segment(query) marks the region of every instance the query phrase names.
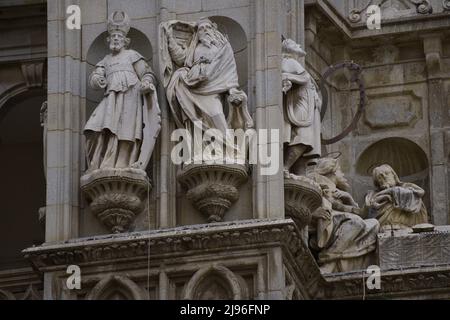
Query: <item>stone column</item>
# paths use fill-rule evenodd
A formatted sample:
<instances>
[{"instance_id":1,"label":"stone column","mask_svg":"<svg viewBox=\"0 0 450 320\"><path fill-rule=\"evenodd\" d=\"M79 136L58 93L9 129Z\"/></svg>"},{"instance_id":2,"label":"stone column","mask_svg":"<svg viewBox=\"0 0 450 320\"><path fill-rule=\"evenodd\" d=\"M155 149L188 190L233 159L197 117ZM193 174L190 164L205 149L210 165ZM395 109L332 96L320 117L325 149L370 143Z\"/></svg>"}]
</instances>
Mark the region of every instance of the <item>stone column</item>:
<instances>
[{"instance_id":1,"label":"stone column","mask_svg":"<svg viewBox=\"0 0 450 320\"><path fill-rule=\"evenodd\" d=\"M80 165L83 161L79 155L81 136L80 127L80 118L84 109L81 79L83 80L81 58L81 30L69 30L66 26L66 10L69 5L80 5L80 1L74 0L49 0L47 5L48 9L48 122L47 145L47 198L46 221L46 242L55 242L77 237L78 233L79 187Z\"/></svg>"},{"instance_id":2,"label":"stone column","mask_svg":"<svg viewBox=\"0 0 450 320\"><path fill-rule=\"evenodd\" d=\"M160 196L160 208L158 212L157 228L161 228L174 227L176 223L176 168L172 163L170 158L171 148L170 136L175 127L170 121L169 109L165 97L164 87L161 82L158 87L158 97L164 97L160 99L161 115L162 122L160 135L161 147L158 151L160 152L159 164L160 172L159 180ZM168 21L176 18L174 7L175 2L168 0L161 0L160 3L158 25L162 22ZM160 47L160 38L158 35L155 49ZM155 65L155 70L160 70L159 63L159 58ZM161 73L158 79L163 79ZM156 50L158 54L160 50Z\"/></svg>"},{"instance_id":3,"label":"stone column","mask_svg":"<svg viewBox=\"0 0 450 320\"><path fill-rule=\"evenodd\" d=\"M255 117L256 129L267 129L270 133L270 129L279 129L279 141L275 146L279 152L279 171L274 175L262 175L262 166L260 162L254 166L253 178L254 182L254 217L259 218L284 218L284 188L282 134L281 130L283 121L281 78L281 37L283 29L285 9L283 2L267 0L253 0L252 9L255 15L254 24L254 36L251 42L253 54L253 69ZM267 284L266 299L284 299L283 291L285 286L283 256L280 248L273 248L270 253L267 268L267 275L269 280ZM271 143L269 138L265 146L270 149ZM259 148L264 144L258 141Z\"/></svg>"},{"instance_id":4,"label":"stone column","mask_svg":"<svg viewBox=\"0 0 450 320\"><path fill-rule=\"evenodd\" d=\"M283 153L281 139L281 130L283 121L282 106L281 71L281 39L284 10L282 2L267 0L253 0L253 6L255 15L254 26L255 33L252 41L254 65L255 104L256 108L255 120L257 129L267 129L270 133L270 129L278 129L280 142L275 144L280 156L278 165L280 170L274 175L262 175L262 167L260 161L255 167L254 176L254 190L255 218L284 218L284 202ZM259 148L263 145L270 149L271 145L270 138L265 145L258 141Z\"/></svg>"},{"instance_id":5,"label":"stone column","mask_svg":"<svg viewBox=\"0 0 450 320\"><path fill-rule=\"evenodd\" d=\"M446 169L445 138L445 127L449 125L448 107L446 104L445 87L443 82L442 67L442 40L440 34L427 34L423 36L424 50L426 61L428 76L428 112L430 133L431 177L431 182L430 191L432 216L434 224L439 225L445 225L449 223L449 207L448 199L449 193Z\"/></svg>"}]
</instances>

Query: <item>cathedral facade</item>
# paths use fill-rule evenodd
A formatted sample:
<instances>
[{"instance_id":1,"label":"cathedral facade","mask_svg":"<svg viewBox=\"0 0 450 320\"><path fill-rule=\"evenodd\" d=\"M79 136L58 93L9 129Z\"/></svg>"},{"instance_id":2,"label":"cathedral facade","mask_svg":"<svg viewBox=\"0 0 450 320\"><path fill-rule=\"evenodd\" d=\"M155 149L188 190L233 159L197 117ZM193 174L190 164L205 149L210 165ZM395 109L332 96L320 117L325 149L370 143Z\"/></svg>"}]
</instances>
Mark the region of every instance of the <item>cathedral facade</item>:
<instances>
[{"instance_id":1,"label":"cathedral facade","mask_svg":"<svg viewBox=\"0 0 450 320\"><path fill-rule=\"evenodd\" d=\"M449 299L450 291L450 1L350 0L218 0L49 0L5 1L0 2L0 193L0 299L90 300L111 299L157 300L202 299L268 300L273 299ZM363 285L374 273L379 277L378 285Z\"/></svg>"}]
</instances>

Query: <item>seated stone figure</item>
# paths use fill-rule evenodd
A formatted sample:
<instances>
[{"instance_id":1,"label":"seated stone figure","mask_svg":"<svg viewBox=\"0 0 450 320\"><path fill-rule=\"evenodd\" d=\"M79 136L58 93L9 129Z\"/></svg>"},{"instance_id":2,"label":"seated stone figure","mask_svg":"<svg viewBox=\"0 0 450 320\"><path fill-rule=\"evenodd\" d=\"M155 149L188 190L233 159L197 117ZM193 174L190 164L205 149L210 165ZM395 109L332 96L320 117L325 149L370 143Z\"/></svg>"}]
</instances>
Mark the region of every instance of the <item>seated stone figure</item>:
<instances>
[{"instance_id":1,"label":"seated stone figure","mask_svg":"<svg viewBox=\"0 0 450 320\"><path fill-rule=\"evenodd\" d=\"M341 170L338 159L324 158L319 160L317 167L309 176L321 186L323 194L323 205L313 213L313 221L310 227L310 245L312 250L318 253L318 263L323 273L345 272L353 270L364 269L374 263L375 258L374 253L376 245L379 224L376 219L363 219L358 215L360 211L358 205L347 191L350 187Z\"/></svg>"},{"instance_id":2,"label":"seated stone figure","mask_svg":"<svg viewBox=\"0 0 450 320\"><path fill-rule=\"evenodd\" d=\"M376 190L368 193L365 200L365 206L364 210L367 215L371 217L375 217L379 220L382 230L391 229L402 229L411 227L418 224L427 223L428 219L427 211L422 199L425 194L423 189L412 183L405 183L400 181L397 174L390 166L385 164L375 168L373 171L373 179Z\"/></svg>"}]
</instances>

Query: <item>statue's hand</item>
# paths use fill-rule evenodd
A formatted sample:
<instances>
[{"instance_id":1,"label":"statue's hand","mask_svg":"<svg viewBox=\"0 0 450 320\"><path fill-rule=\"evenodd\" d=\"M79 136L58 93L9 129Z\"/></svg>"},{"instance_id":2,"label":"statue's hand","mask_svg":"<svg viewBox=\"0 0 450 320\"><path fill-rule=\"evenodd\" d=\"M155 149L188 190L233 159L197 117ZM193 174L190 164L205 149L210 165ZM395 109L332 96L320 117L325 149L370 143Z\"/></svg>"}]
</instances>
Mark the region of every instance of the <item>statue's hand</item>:
<instances>
[{"instance_id":1,"label":"statue's hand","mask_svg":"<svg viewBox=\"0 0 450 320\"><path fill-rule=\"evenodd\" d=\"M347 192L337 189L336 189L333 194L334 197L338 199L340 199L346 202L354 204L352 203L354 202L352 196Z\"/></svg>"},{"instance_id":2,"label":"statue's hand","mask_svg":"<svg viewBox=\"0 0 450 320\"><path fill-rule=\"evenodd\" d=\"M102 89L106 88L107 85L106 78L102 76L97 76L95 79L95 83L98 87Z\"/></svg>"},{"instance_id":3,"label":"statue's hand","mask_svg":"<svg viewBox=\"0 0 450 320\"><path fill-rule=\"evenodd\" d=\"M325 209L321 207L321 208L316 209L313 213L313 217L314 219L331 220L331 215L330 211Z\"/></svg>"},{"instance_id":4,"label":"statue's hand","mask_svg":"<svg viewBox=\"0 0 450 320\"><path fill-rule=\"evenodd\" d=\"M361 209L358 207L355 206L351 208L351 212L359 216L361 215Z\"/></svg>"},{"instance_id":5,"label":"statue's hand","mask_svg":"<svg viewBox=\"0 0 450 320\"><path fill-rule=\"evenodd\" d=\"M152 92L154 92L156 89L154 85L148 81L142 81L141 84L141 88L140 86L141 93L146 94Z\"/></svg>"},{"instance_id":6,"label":"statue's hand","mask_svg":"<svg viewBox=\"0 0 450 320\"><path fill-rule=\"evenodd\" d=\"M292 88L292 82L290 80L284 79L282 81L282 89L283 93L287 94L286 93Z\"/></svg>"}]
</instances>

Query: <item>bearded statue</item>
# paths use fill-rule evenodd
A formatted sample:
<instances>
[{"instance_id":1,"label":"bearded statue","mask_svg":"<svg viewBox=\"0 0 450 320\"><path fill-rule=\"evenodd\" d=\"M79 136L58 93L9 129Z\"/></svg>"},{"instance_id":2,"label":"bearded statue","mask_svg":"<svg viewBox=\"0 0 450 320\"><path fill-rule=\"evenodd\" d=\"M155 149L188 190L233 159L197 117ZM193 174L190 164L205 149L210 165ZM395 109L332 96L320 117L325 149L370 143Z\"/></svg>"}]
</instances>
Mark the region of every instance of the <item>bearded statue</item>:
<instances>
[{"instance_id":1,"label":"bearded statue","mask_svg":"<svg viewBox=\"0 0 450 320\"><path fill-rule=\"evenodd\" d=\"M376 217L379 221L383 229L403 229L428 222L428 217L427 210L422 200L425 194L424 190L418 186L412 183L401 182L397 174L389 165L385 164L375 168L373 171L373 180L376 190L368 192L365 201L365 211L369 216Z\"/></svg>"},{"instance_id":2,"label":"bearded statue","mask_svg":"<svg viewBox=\"0 0 450 320\"><path fill-rule=\"evenodd\" d=\"M247 129L253 127L253 121L248 111L246 93L239 88L237 69L233 50L227 37L218 30L217 25L207 18L203 18L196 22L169 21L161 24L161 47L162 71L168 102L175 122L178 128L188 129L192 134L194 126L204 131L211 129L218 129L224 136L227 129Z\"/></svg>"},{"instance_id":3,"label":"bearded statue","mask_svg":"<svg viewBox=\"0 0 450 320\"><path fill-rule=\"evenodd\" d=\"M98 62L94 71L90 77L90 84L92 88L104 91L104 97L87 122L83 131L86 137L86 151L88 163L88 170L120 168L132 168L145 170L153 150L160 127L160 111L155 90L156 78L152 70L142 55L128 47L130 40L127 36L130 29L130 20L125 12L114 12L108 20L108 31L109 35L107 39L111 53Z\"/></svg>"}]
</instances>

